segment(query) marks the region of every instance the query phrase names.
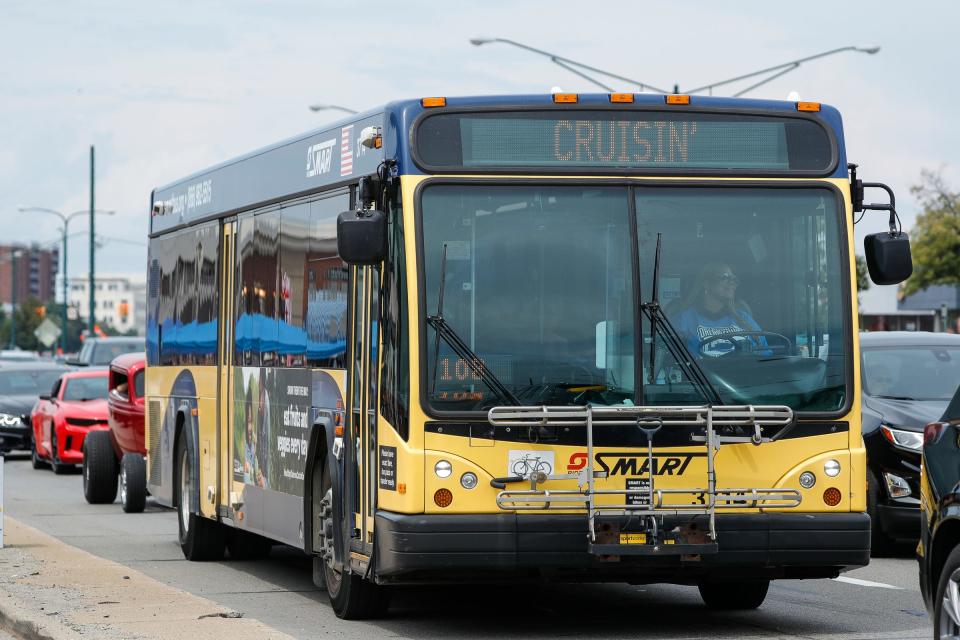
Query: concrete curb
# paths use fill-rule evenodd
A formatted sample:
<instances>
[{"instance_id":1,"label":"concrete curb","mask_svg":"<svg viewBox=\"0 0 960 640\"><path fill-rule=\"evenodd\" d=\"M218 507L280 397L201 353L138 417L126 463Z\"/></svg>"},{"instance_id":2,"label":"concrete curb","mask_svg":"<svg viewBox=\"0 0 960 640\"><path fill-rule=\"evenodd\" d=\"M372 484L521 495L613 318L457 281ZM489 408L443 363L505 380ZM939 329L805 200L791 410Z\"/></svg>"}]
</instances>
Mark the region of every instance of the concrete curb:
<instances>
[{"instance_id":1,"label":"concrete curb","mask_svg":"<svg viewBox=\"0 0 960 640\"><path fill-rule=\"evenodd\" d=\"M49 625L48 621L38 619L28 608L17 601L12 595L6 598L0 598L0 627L25 640L77 640L80 636L61 624Z\"/></svg>"}]
</instances>

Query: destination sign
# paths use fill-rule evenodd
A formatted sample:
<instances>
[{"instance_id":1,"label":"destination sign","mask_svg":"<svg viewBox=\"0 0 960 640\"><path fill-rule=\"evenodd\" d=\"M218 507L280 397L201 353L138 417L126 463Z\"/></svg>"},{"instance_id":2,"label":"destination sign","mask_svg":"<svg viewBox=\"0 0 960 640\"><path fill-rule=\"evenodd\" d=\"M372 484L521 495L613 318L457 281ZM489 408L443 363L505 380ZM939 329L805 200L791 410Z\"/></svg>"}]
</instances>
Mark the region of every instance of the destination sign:
<instances>
[{"instance_id":1,"label":"destination sign","mask_svg":"<svg viewBox=\"0 0 960 640\"><path fill-rule=\"evenodd\" d=\"M474 169L533 167L551 168L690 169L724 172L826 172L831 169L834 156L832 143L824 127L811 119L745 114L633 111L583 111L439 114L426 118L417 129L416 142L419 160L430 169Z\"/></svg>"}]
</instances>

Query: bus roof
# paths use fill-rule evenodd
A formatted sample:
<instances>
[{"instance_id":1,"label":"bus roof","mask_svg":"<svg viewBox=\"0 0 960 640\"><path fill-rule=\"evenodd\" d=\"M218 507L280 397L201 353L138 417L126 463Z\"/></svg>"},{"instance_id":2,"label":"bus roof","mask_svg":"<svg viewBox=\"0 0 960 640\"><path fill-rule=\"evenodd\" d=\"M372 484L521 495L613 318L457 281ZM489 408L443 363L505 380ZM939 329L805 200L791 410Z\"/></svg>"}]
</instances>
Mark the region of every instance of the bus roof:
<instances>
[{"instance_id":1,"label":"bus roof","mask_svg":"<svg viewBox=\"0 0 960 640\"><path fill-rule=\"evenodd\" d=\"M212 218L355 182L360 176L373 174L386 157L395 159L400 174L422 173L412 158L409 133L421 114L434 109L423 107L419 98L392 102L382 107L336 121L322 128L289 138L195 173L155 190L151 197L151 235ZM689 106L666 105L665 96L660 94L634 94L633 104L611 104L610 94L599 94L578 94L577 103L561 106L570 108L603 106L619 110L662 108L666 110L713 110L797 114L797 102L690 95ZM558 108L551 94L446 97L446 109ZM832 177L846 177L846 162L840 113L830 105L822 105L814 116L832 132L837 142L838 158ZM360 134L369 127L379 127L383 137L381 150L360 145Z\"/></svg>"}]
</instances>

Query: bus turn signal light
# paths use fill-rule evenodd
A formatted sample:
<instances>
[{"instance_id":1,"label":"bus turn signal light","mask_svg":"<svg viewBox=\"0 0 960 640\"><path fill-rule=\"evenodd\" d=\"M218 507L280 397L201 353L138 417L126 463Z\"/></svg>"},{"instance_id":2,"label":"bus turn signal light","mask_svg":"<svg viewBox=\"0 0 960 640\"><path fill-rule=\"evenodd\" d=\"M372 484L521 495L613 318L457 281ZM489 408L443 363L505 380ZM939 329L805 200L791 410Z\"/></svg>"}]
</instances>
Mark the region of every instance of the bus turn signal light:
<instances>
[{"instance_id":1,"label":"bus turn signal light","mask_svg":"<svg viewBox=\"0 0 960 640\"><path fill-rule=\"evenodd\" d=\"M434 502L438 507L445 508L451 505L453 497L452 493L449 489L441 488L436 491L434 495Z\"/></svg>"},{"instance_id":2,"label":"bus turn signal light","mask_svg":"<svg viewBox=\"0 0 960 640\"><path fill-rule=\"evenodd\" d=\"M634 95L627 93L614 93L610 95L610 103L634 103Z\"/></svg>"},{"instance_id":3,"label":"bus turn signal light","mask_svg":"<svg viewBox=\"0 0 960 640\"><path fill-rule=\"evenodd\" d=\"M796 107L798 111L807 112L819 112L821 109L821 103L817 102L797 102Z\"/></svg>"},{"instance_id":4,"label":"bus turn signal light","mask_svg":"<svg viewBox=\"0 0 960 640\"><path fill-rule=\"evenodd\" d=\"M840 490L834 487L832 487L825 490L823 494L823 499L826 505L832 507L836 506L841 502L842 496Z\"/></svg>"},{"instance_id":5,"label":"bus turn signal light","mask_svg":"<svg viewBox=\"0 0 960 640\"><path fill-rule=\"evenodd\" d=\"M671 94L666 96L666 103L672 105L690 105L690 95L685 95Z\"/></svg>"},{"instance_id":6,"label":"bus turn signal light","mask_svg":"<svg viewBox=\"0 0 960 640\"><path fill-rule=\"evenodd\" d=\"M421 105L426 108L435 107L442 107L446 106L446 97L428 97L421 99Z\"/></svg>"},{"instance_id":7,"label":"bus turn signal light","mask_svg":"<svg viewBox=\"0 0 960 640\"><path fill-rule=\"evenodd\" d=\"M574 93L553 93L553 99L554 103L578 103L578 94Z\"/></svg>"}]
</instances>

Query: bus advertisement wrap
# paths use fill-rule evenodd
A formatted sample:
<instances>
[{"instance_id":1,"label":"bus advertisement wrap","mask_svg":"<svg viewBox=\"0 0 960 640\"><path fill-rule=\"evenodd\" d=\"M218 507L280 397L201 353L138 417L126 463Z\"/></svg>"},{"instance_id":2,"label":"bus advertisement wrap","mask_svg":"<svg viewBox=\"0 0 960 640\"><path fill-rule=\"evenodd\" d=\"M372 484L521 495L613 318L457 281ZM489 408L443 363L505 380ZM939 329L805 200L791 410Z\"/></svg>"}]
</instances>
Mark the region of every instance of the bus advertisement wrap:
<instances>
[{"instance_id":1,"label":"bus advertisement wrap","mask_svg":"<svg viewBox=\"0 0 960 640\"><path fill-rule=\"evenodd\" d=\"M303 496L303 481L309 431L311 371L299 369L277 369L253 367L235 368L234 435L234 479L245 484L298 496Z\"/></svg>"}]
</instances>

